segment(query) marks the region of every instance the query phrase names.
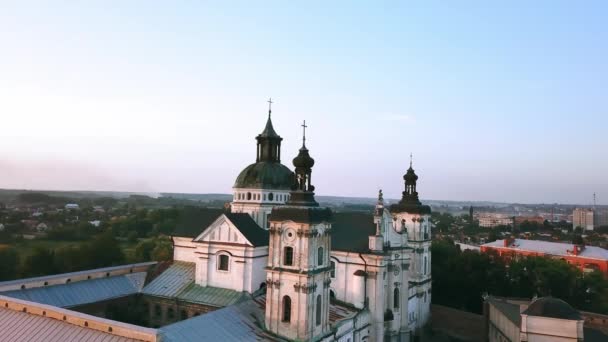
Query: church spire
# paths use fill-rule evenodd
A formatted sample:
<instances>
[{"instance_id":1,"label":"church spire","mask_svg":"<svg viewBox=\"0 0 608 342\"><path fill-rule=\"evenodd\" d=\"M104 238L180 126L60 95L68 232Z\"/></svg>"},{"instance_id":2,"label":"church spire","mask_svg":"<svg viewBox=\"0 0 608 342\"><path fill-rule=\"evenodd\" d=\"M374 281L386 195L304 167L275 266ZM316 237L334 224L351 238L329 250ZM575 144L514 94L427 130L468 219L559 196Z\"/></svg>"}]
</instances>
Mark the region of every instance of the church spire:
<instances>
[{"instance_id":1,"label":"church spire","mask_svg":"<svg viewBox=\"0 0 608 342\"><path fill-rule=\"evenodd\" d=\"M256 162L280 162L281 144L282 139L276 132L273 127L271 116L272 109L271 108L273 102L270 98L268 101L269 104L268 117L264 130L256 137L257 143L257 149Z\"/></svg>"},{"instance_id":2,"label":"church spire","mask_svg":"<svg viewBox=\"0 0 608 342\"><path fill-rule=\"evenodd\" d=\"M271 109L272 103L273 103L271 98L269 98L268 102L269 104L268 117L270 120L271 116Z\"/></svg>"},{"instance_id":3,"label":"church spire","mask_svg":"<svg viewBox=\"0 0 608 342\"><path fill-rule=\"evenodd\" d=\"M418 193L416 189L418 177L415 172L412 165L413 164L412 159L412 154L410 154L410 166L403 178L405 182L405 191L403 192L403 196L401 202L405 202L413 204L421 204L418 197Z\"/></svg>"},{"instance_id":4,"label":"church spire","mask_svg":"<svg viewBox=\"0 0 608 342\"><path fill-rule=\"evenodd\" d=\"M293 164L295 167L295 182L292 189L292 195L288 204L311 206L318 206L318 204L314 198L314 191L315 187L311 183L312 166L313 168L315 161L310 155L305 143L305 133L307 126L305 120L302 125L303 129L303 143L298 155L293 160Z\"/></svg>"}]
</instances>

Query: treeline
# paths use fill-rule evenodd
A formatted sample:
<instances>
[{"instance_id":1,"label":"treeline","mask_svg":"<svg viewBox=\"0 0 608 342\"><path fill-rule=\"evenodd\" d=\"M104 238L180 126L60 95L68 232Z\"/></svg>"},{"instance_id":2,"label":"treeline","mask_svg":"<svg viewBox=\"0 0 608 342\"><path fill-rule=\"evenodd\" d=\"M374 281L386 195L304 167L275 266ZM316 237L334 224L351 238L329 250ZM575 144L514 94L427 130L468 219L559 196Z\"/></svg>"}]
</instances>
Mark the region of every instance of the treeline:
<instances>
[{"instance_id":1,"label":"treeline","mask_svg":"<svg viewBox=\"0 0 608 342\"><path fill-rule=\"evenodd\" d=\"M144 240L137 244L134 255L130 257L126 256L120 245L119 241L113 236L112 231L94 236L90 241L83 242L54 249L37 247L29 256L22 256L17 248L11 247L0 248L0 281L62 273L119 265L130 263L155 260L159 261L172 260L172 245L169 237L161 237Z\"/></svg>"},{"instance_id":2,"label":"treeline","mask_svg":"<svg viewBox=\"0 0 608 342\"><path fill-rule=\"evenodd\" d=\"M477 313L482 313L483 294L498 296L526 298L549 296L560 298L580 310L608 314L608 280L598 271L583 274L579 269L561 260L538 257L530 257L512 261L507 265L498 255L467 250L462 251L450 241L433 241L432 250L433 303Z\"/></svg>"}]
</instances>

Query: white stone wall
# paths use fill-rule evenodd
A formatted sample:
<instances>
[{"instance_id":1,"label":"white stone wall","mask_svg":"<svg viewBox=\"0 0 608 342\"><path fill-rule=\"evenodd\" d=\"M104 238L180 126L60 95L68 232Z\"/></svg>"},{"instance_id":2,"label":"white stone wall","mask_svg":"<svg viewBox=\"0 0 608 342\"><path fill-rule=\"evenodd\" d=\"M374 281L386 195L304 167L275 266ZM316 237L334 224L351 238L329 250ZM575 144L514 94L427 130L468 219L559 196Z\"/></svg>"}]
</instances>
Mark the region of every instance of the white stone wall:
<instances>
[{"instance_id":1,"label":"white stone wall","mask_svg":"<svg viewBox=\"0 0 608 342\"><path fill-rule=\"evenodd\" d=\"M268 222L267 218L274 206L283 205L289 199L290 195L288 190L276 190L254 189L246 189L234 188L233 199L231 203L231 211L234 213L248 213L261 228L268 229Z\"/></svg>"}]
</instances>

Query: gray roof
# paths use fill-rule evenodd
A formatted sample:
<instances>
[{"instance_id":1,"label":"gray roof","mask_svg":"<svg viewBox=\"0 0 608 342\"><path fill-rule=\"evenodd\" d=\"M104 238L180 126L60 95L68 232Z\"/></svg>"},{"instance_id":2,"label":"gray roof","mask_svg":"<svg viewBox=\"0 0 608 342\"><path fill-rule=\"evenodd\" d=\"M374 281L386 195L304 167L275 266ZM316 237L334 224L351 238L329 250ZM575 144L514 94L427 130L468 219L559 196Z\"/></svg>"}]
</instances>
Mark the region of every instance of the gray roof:
<instances>
[{"instance_id":1,"label":"gray roof","mask_svg":"<svg viewBox=\"0 0 608 342\"><path fill-rule=\"evenodd\" d=\"M582 318L579 312L563 300L552 297L542 297L533 301L523 313L524 314L532 316L537 316L571 320L581 320Z\"/></svg>"},{"instance_id":2,"label":"gray roof","mask_svg":"<svg viewBox=\"0 0 608 342\"><path fill-rule=\"evenodd\" d=\"M248 213L226 213L225 215L245 237L253 246L257 247L264 246L268 246L269 242L269 232L265 229L261 228L251 217Z\"/></svg>"},{"instance_id":3,"label":"gray roof","mask_svg":"<svg viewBox=\"0 0 608 342\"><path fill-rule=\"evenodd\" d=\"M232 187L244 189L246 188L276 190L291 190L294 180L294 173L286 166L278 162L261 161L251 164L241 171Z\"/></svg>"},{"instance_id":4,"label":"gray roof","mask_svg":"<svg viewBox=\"0 0 608 342\"><path fill-rule=\"evenodd\" d=\"M284 341L281 339L270 335L264 331L262 327L264 323L264 309L258 301L254 300L249 300L238 304L234 305L183 321L163 327L159 330L161 338L163 342L191 341Z\"/></svg>"},{"instance_id":5,"label":"gray roof","mask_svg":"<svg viewBox=\"0 0 608 342\"><path fill-rule=\"evenodd\" d=\"M148 295L163 297L174 298L182 291L192 283L194 282L195 264L193 263L176 261L166 270L162 273L150 283L143 288L142 293Z\"/></svg>"},{"instance_id":6,"label":"gray roof","mask_svg":"<svg viewBox=\"0 0 608 342\"><path fill-rule=\"evenodd\" d=\"M374 222L373 213L347 212L341 213L334 213L332 219L332 227L331 242L332 250L336 251L365 252L369 252L369 235L375 235L376 229Z\"/></svg>"},{"instance_id":7,"label":"gray roof","mask_svg":"<svg viewBox=\"0 0 608 342\"><path fill-rule=\"evenodd\" d=\"M69 342L73 341L108 342L129 342L138 340L114 335L108 333L79 326L55 319L0 307L0 324L1 330L0 341L23 342Z\"/></svg>"},{"instance_id":8,"label":"gray roof","mask_svg":"<svg viewBox=\"0 0 608 342\"><path fill-rule=\"evenodd\" d=\"M0 294L10 297L64 308L102 301L110 299L122 297L138 293L143 287L146 277L145 271L136 273L110 277L93 279L71 283L58 285L51 285L43 287L29 288L4 292Z\"/></svg>"},{"instance_id":9,"label":"gray roof","mask_svg":"<svg viewBox=\"0 0 608 342\"><path fill-rule=\"evenodd\" d=\"M163 342L193 341L286 341L279 337L268 333L264 330L266 295L263 294L234 305L170 325L160 328L159 334ZM342 320L351 318L361 311L355 308L332 302L330 306L330 324L334 327L338 326Z\"/></svg>"},{"instance_id":10,"label":"gray roof","mask_svg":"<svg viewBox=\"0 0 608 342\"><path fill-rule=\"evenodd\" d=\"M497 298L489 297L488 301L493 305L502 313L513 323L519 327L521 322L520 306L516 304L513 304L501 299Z\"/></svg>"},{"instance_id":11,"label":"gray roof","mask_svg":"<svg viewBox=\"0 0 608 342\"><path fill-rule=\"evenodd\" d=\"M147 295L167 298L178 299L186 302L202 304L218 307L222 307L234 304L251 297L245 292L240 292L232 290L213 287L196 285L194 281L195 264L186 262L175 262L142 290L143 294Z\"/></svg>"},{"instance_id":12,"label":"gray roof","mask_svg":"<svg viewBox=\"0 0 608 342\"><path fill-rule=\"evenodd\" d=\"M78 281L90 281L85 277L93 274L93 278L97 278L94 274L100 274L104 275L108 273L112 274L114 273L125 274L135 272L147 271L149 267L158 264L154 261L152 262L147 262L115 266L87 270L36 277L19 279L0 282L0 288L5 289L18 289L21 285L26 284L28 288L32 284L41 284L46 281L52 284L55 281L63 279L70 278L73 280L82 279Z\"/></svg>"}]
</instances>

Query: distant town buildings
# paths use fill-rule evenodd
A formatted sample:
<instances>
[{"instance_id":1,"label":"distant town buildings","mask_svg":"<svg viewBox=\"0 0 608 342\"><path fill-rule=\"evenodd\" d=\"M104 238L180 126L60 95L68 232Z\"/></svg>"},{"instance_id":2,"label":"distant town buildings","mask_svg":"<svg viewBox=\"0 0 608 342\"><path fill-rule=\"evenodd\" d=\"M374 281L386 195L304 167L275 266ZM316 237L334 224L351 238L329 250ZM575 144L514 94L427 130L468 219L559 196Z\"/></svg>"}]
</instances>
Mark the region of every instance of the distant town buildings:
<instances>
[{"instance_id":1,"label":"distant town buildings","mask_svg":"<svg viewBox=\"0 0 608 342\"><path fill-rule=\"evenodd\" d=\"M505 226L513 224L513 218L505 214L495 213L480 212L475 214L474 216L477 221L479 221L479 227L491 228L499 226Z\"/></svg>"},{"instance_id":2,"label":"distant town buildings","mask_svg":"<svg viewBox=\"0 0 608 342\"><path fill-rule=\"evenodd\" d=\"M74 203L69 203L65 205L65 209L68 210L79 210L79 205Z\"/></svg>"},{"instance_id":3,"label":"distant town buildings","mask_svg":"<svg viewBox=\"0 0 608 342\"><path fill-rule=\"evenodd\" d=\"M513 224L517 227L526 222L538 224L540 225L544 224L545 220L542 216L515 216L513 219Z\"/></svg>"},{"instance_id":4,"label":"distant town buildings","mask_svg":"<svg viewBox=\"0 0 608 342\"><path fill-rule=\"evenodd\" d=\"M587 208L576 208L573 212L573 216L572 220L574 229L580 227L584 230L591 231L601 226L608 226L608 210L603 209Z\"/></svg>"},{"instance_id":5,"label":"distant town buildings","mask_svg":"<svg viewBox=\"0 0 608 342\"><path fill-rule=\"evenodd\" d=\"M594 213L593 209L585 208L576 208L573 212L573 229L580 227L584 230L594 230Z\"/></svg>"},{"instance_id":6,"label":"distant town buildings","mask_svg":"<svg viewBox=\"0 0 608 342\"><path fill-rule=\"evenodd\" d=\"M495 251L502 257L509 259L522 257L533 256L547 257L561 259L571 264L576 266L585 272L590 272L595 270L599 270L608 276L608 250L599 247L542 241L535 240L515 239L504 239L485 244L481 246L481 252Z\"/></svg>"}]
</instances>

